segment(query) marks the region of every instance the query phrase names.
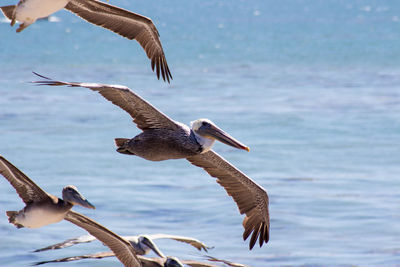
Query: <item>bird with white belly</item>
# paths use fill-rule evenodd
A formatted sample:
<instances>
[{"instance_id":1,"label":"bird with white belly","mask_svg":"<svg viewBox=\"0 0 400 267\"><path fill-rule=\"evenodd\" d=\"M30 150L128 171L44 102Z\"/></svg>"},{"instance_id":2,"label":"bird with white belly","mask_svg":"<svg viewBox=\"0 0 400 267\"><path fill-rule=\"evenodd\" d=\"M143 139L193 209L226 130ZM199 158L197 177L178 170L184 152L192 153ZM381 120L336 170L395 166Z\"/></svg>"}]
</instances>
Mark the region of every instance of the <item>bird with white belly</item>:
<instances>
[{"instance_id":1,"label":"bird with white belly","mask_svg":"<svg viewBox=\"0 0 400 267\"><path fill-rule=\"evenodd\" d=\"M0 154L0 174L4 176L15 189L26 205L21 211L7 211L6 213L9 218L9 222L13 224L18 228L26 227L29 228L38 228L50 224L59 222L64 219L67 214L74 205L80 205L87 208L94 209L96 208L85 198L80 194L75 186L71 185L64 187L62 191L63 200L44 191L31 180L23 173L2 156Z\"/></svg>"},{"instance_id":2,"label":"bird with white belly","mask_svg":"<svg viewBox=\"0 0 400 267\"><path fill-rule=\"evenodd\" d=\"M118 153L138 156L153 161L185 158L192 164L202 168L212 176L217 178L217 182L224 187L227 192L235 201L241 214L246 214L243 224L244 229L243 238L245 240L251 235L249 246L251 250L258 239L260 246L269 241L269 227L270 223L268 206L269 200L266 190L259 185L211 149L216 140L239 149L249 151L249 148L232 137L207 119L199 119L191 122L191 128L179 122L174 121L125 86L92 83L65 82L53 80L35 73L46 80L34 82L41 85L58 86L65 85L73 87L84 87L98 92L105 98L129 113L142 132L133 138L115 138Z\"/></svg>"}]
</instances>

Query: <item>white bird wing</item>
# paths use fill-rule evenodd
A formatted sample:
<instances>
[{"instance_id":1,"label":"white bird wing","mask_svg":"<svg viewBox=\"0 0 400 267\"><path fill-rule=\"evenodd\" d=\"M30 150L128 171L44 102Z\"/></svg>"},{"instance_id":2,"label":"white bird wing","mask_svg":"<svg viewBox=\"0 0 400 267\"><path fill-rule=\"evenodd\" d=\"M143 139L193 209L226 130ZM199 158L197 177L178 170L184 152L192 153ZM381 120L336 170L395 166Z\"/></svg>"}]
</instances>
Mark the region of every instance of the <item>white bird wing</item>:
<instances>
[{"instance_id":1,"label":"white bird wing","mask_svg":"<svg viewBox=\"0 0 400 267\"><path fill-rule=\"evenodd\" d=\"M23 201L23 202L27 204L33 202L39 202L47 200L50 198L53 202L57 203L58 198L47 193L38 186L21 171L2 156L0 154L0 174L4 176L15 189L18 194Z\"/></svg>"},{"instance_id":2,"label":"white bird wing","mask_svg":"<svg viewBox=\"0 0 400 267\"><path fill-rule=\"evenodd\" d=\"M76 244L92 242L92 241L97 240L95 237L89 234L88 235L84 235L74 238L68 239L62 242L58 243L42 248L32 251L35 252L40 252L48 250L52 250L66 248L72 246Z\"/></svg>"},{"instance_id":3,"label":"white bird wing","mask_svg":"<svg viewBox=\"0 0 400 267\"><path fill-rule=\"evenodd\" d=\"M83 215L73 211L69 211L66 216L65 219L78 226L83 228L102 242L107 246L114 252L116 257L126 266L133 267L140 267L141 264L130 242L121 237L99 224L93 220Z\"/></svg>"},{"instance_id":4,"label":"white bird wing","mask_svg":"<svg viewBox=\"0 0 400 267\"><path fill-rule=\"evenodd\" d=\"M202 168L212 176L217 178L217 182L224 187L228 194L228 195L232 196L238 207L241 214L246 214L243 224L245 230L243 234L243 238L245 241L252 232L253 232L249 245L251 250L259 237L259 241L260 247L269 240L269 227L270 223L268 207L269 203L267 192L263 188L253 181L247 176L216 153L211 150L205 153L192 156L187 158L188 161L197 166Z\"/></svg>"},{"instance_id":5,"label":"white bird wing","mask_svg":"<svg viewBox=\"0 0 400 267\"><path fill-rule=\"evenodd\" d=\"M176 235L162 234L153 234L149 235L145 235L152 239L171 239L189 244L197 249L201 251L202 249L205 251L206 251L211 248L210 247L198 240L194 238L181 236Z\"/></svg>"},{"instance_id":6,"label":"white bird wing","mask_svg":"<svg viewBox=\"0 0 400 267\"><path fill-rule=\"evenodd\" d=\"M68 82L56 81L33 72L33 73L47 80L33 82L40 85L59 86L82 87L91 89L91 90L99 92L102 96L130 114L133 119L133 122L137 124L137 127L143 130L151 128L161 128L175 130L179 128L177 123L164 114L138 95L136 94L126 86L91 83Z\"/></svg>"},{"instance_id":7,"label":"white bird wing","mask_svg":"<svg viewBox=\"0 0 400 267\"><path fill-rule=\"evenodd\" d=\"M142 46L151 62L152 69L156 68L156 73L158 78L162 75L164 82L166 79L169 83L172 78L159 37L158 31L151 19L118 7L96 0L71 0L66 6L65 8L78 16L91 23L105 28L131 40L135 39Z\"/></svg>"}]
</instances>

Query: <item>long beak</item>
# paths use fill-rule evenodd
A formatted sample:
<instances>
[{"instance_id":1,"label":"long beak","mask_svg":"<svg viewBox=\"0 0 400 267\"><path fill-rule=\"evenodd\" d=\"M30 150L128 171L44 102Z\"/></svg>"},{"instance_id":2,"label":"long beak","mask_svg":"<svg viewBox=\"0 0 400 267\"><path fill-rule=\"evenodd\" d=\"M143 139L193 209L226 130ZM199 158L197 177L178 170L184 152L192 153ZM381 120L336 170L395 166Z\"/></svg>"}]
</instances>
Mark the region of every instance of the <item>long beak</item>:
<instances>
[{"instance_id":1,"label":"long beak","mask_svg":"<svg viewBox=\"0 0 400 267\"><path fill-rule=\"evenodd\" d=\"M91 204L88 200L81 195L82 194L77 193L72 196L72 203L76 205L80 205L86 208L95 209L95 206Z\"/></svg>"},{"instance_id":2,"label":"long beak","mask_svg":"<svg viewBox=\"0 0 400 267\"><path fill-rule=\"evenodd\" d=\"M165 258L165 256L152 241L148 238L144 236L143 240L142 238L142 243L148 247L156 253L159 257L164 258Z\"/></svg>"},{"instance_id":3,"label":"long beak","mask_svg":"<svg viewBox=\"0 0 400 267\"><path fill-rule=\"evenodd\" d=\"M236 148L245 150L249 152L250 151L249 147L246 146L232 137L221 129L214 125L210 125L206 126L203 126L198 129L198 132L202 135L206 137L210 137L219 141L226 144Z\"/></svg>"}]
</instances>

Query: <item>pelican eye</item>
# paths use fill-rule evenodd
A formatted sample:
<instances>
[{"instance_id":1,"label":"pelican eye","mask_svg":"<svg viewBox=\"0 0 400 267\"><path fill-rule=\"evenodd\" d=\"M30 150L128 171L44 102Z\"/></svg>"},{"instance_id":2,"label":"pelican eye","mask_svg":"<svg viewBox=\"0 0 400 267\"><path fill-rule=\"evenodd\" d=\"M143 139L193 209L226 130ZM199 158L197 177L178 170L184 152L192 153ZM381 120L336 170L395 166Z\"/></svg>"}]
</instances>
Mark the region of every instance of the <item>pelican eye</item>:
<instances>
[{"instance_id":1,"label":"pelican eye","mask_svg":"<svg viewBox=\"0 0 400 267\"><path fill-rule=\"evenodd\" d=\"M209 123L205 121L203 121L202 124L202 126L210 126L210 123Z\"/></svg>"}]
</instances>

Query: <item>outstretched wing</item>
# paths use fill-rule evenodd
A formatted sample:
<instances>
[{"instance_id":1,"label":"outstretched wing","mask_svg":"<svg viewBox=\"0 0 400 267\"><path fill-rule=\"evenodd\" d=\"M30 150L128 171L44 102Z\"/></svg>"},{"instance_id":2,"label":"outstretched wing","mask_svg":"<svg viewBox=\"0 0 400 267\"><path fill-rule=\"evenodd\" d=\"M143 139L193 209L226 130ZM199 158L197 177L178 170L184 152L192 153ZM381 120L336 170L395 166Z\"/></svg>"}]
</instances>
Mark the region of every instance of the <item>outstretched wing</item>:
<instances>
[{"instance_id":1,"label":"outstretched wing","mask_svg":"<svg viewBox=\"0 0 400 267\"><path fill-rule=\"evenodd\" d=\"M95 0L72 0L64 7L78 16L91 23L105 28L131 40L134 39L142 46L151 62L152 69L156 68L156 73L159 80L160 72L165 82L166 79L169 83L172 78L159 37L159 34L151 19L120 8L112 5Z\"/></svg>"},{"instance_id":2,"label":"outstretched wing","mask_svg":"<svg viewBox=\"0 0 400 267\"><path fill-rule=\"evenodd\" d=\"M192 156L187 158L191 163L206 170L210 175L217 178L217 182L224 187L228 194L233 197L238 207L241 214L246 214L243 224L245 230L243 234L243 239L246 240L253 231L249 246L252 249L258 237L260 246L260 247L269 240L269 213L268 209L269 201L266 191L247 176L216 153L211 150L205 153Z\"/></svg>"},{"instance_id":3,"label":"outstretched wing","mask_svg":"<svg viewBox=\"0 0 400 267\"><path fill-rule=\"evenodd\" d=\"M145 235L152 239L171 239L189 244L194 247L201 251L202 249L205 251L206 251L211 248L205 245L207 244L205 244L194 238L181 236L165 234L154 234L150 235Z\"/></svg>"},{"instance_id":4,"label":"outstretched wing","mask_svg":"<svg viewBox=\"0 0 400 267\"><path fill-rule=\"evenodd\" d=\"M210 263L204 262L202 262L194 260L181 260L180 262L186 265L193 267L220 267L218 266Z\"/></svg>"},{"instance_id":5,"label":"outstretched wing","mask_svg":"<svg viewBox=\"0 0 400 267\"><path fill-rule=\"evenodd\" d=\"M33 263L33 265L40 265L48 263L63 262L75 261L85 259L99 259L107 257L112 257L116 255L111 251L107 251L109 252L100 252L92 254L87 254L78 256L74 256L56 259L54 260L42 261Z\"/></svg>"},{"instance_id":6,"label":"outstretched wing","mask_svg":"<svg viewBox=\"0 0 400 267\"><path fill-rule=\"evenodd\" d=\"M23 201L23 202L27 204L33 202L38 202L46 200L50 198L54 201L59 200L56 197L48 194L44 191L16 167L7 160L2 156L0 154L0 174L4 176L15 189L18 194Z\"/></svg>"},{"instance_id":7,"label":"outstretched wing","mask_svg":"<svg viewBox=\"0 0 400 267\"><path fill-rule=\"evenodd\" d=\"M115 255L125 266L140 267L141 263L137 257L135 252L129 241L126 240L97 223L93 220L83 215L73 211L69 211L64 219L73 223L82 228L83 228L102 242L112 250L115 254Z\"/></svg>"},{"instance_id":8,"label":"outstretched wing","mask_svg":"<svg viewBox=\"0 0 400 267\"><path fill-rule=\"evenodd\" d=\"M227 266L236 267L250 267L248 266L243 264L237 263L236 263L229 261L221 259L216 258L208 255L203 256L208 259L207 260L215 262L220 262L226 264Z\"/></svg>"},{"instance_id":9,"label":"outstretched wing","mask_svg":"<svg viewBox=\"0 0 400 267\"><path fill-rule=\"evenodd\" d=\"M78 237L65 240L65 241L58 243L42 248L32 251L35 252L40 252L48 250L52 250L66 248L72 246L76 244L92 242L93 241L97 239L94 236L90 235L83 235Z\"/></svg>"},{"instance_id":10,"label":"outstretched wing","mask_svg":"<svg viewBox=\"0 0 400 267\"><path fill-rule=\"evenodd\" d=\"M177 123L172 120L145 100L125 86L91 83L65 82L52 80L44 76L33 73L47 80L33 82L40 85L59 86L65 85L73 87L84 87L100 93L105 98L121 108L131 115L138 128L143 130L151 128L178 129Z\"/></svg>"}]
</instances>

